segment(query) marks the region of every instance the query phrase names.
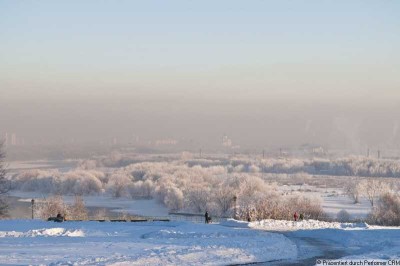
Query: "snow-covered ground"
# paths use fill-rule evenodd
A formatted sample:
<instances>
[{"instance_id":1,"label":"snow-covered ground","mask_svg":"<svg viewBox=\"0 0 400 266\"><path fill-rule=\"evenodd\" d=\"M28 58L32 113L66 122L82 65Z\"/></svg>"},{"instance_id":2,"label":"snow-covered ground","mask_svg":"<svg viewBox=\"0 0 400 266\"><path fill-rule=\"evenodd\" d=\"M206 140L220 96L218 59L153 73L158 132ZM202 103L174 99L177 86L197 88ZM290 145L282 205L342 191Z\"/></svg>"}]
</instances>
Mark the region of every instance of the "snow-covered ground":
<instances>
[{"instance_id":1,"label":"snow-covered ground","mask_svg":"<svg viewBox=\"0 0 400 266\"><path fill-rule=\"evenodd\" d=\"M143 223L87 222L69 222L59 223L24 220L2 220L0 224L0 265L38 264L55 265L75 264L140 265L220 265L286 259L295 259L297 255L296 245L283 235L262 231L243 228L226 227L218 224L195 224L187 222L147 222Z\"/></svg>"},{"instance_id":2,"label":"snow-covered ground","mask_svg":"<svg viewBox=\"0 0 400 266\"><path fill-rule=\"evenodd\" d=\"M384 227L370 226L364 223L355 224L345 223L331 223L312 220L299 222L269 220L247 223L230 219L219 224L197 224L186 222L71 222L56 223L33 220L0 220L0 265L24 265L28 264L63 265L223 265L256 262L265 262L265 266L277 260L281 263L301 262L314 263L317 257L344 258L356 258L391 259L400 257L400 227Z\"/></svg>"},{"instance_id":3,"label":"snow-covered ground","mask_svg":"<svg viewBox=\"0 0 400 266\"><path fill-rule=\"evenodd\" d=\"M338 213L342 210L346 210L350 215L354 219L362 219L366 217L371 211L371 205L369 201L364 198L360 198L360 203L354 204L353 200L346 195L329 195L321 194L322 202L322 207L324 211L332 218L336 218Z\"/></svg>"}]
</instances>

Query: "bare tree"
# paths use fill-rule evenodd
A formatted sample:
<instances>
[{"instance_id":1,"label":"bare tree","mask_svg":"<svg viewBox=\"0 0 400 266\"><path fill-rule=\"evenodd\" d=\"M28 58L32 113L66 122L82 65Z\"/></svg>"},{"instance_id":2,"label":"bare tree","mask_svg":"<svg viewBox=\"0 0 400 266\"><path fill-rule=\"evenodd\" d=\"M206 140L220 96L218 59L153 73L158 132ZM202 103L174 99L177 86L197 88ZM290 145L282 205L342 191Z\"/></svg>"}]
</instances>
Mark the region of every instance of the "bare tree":
<instances>
[{"instance_id":1,"label":"bare tree","mask_svg":"<svg viewBox=\"0 0 400 266\"><path fill-rule=\"evenodd\" d=\"M201 187L199 188L191 189L188 193L187 197L189 202L192 207L193 210L198 213L201 213L205 211L207 207L207 203L208 203L210 199L209 198L210 193L208 189L206 188Z\"/></svg>"},{"instance_id":2,"label":"bare tree","mask_svg":"<svg viewBox=\"0 0 400 266\"><path fill-rule=\"evenodd\" d=\"M53 196L40 201L35 209L36 212L35 217L38 217L42 219L47 219L50 217L54 217L58 214L60 214L65 217L68 213L69 212L68 207L64 202L63 198L61 196L57 195L58 196Z\"/></svg>"},{"instance_id":3,"label":"bare tree","mask_svg":"<svg viewBox=\"0 0 400 266\"><path fill-rule=\"evenodd\" d=\"M74 203L69 209L69 219L80 220L87 220L88 218L88 212L87 210L83 199L82 196L75 196Z\"/></svg>"},{"instance_id":4,"label":"bare tree","mask_svg":"<svg viewBox=\"0 0 400 266\"><path fill-rule=\"evenodd\" d=\"M360 183L356 180L351 180L346 184L344 189L345 189L346 194L354 201L354 205L355 204L359 203L359 200L361 192L361 188Z\"/></svg>"},{"instance_id":5,"label":"bare tree","mask_svg":"<svg viewBox=\"0 0 400 266\"><path fill-rule=\"evenodd\" d=\"M9 183L7 179L6 178L6 168L4 164L5 153L4 150L4 143L0 141L0 217L3 217L7 215L8 207L8 205L6 201L5 196L9 189Z\"/></svg>"},{"instance_id":6,"label":"bare tree","mask_svg":"<svg viewBox=\"0 0 400 266\"><path fill-rule=\"evenodd\" d=\"M234 198L235 194L233 190L226 187L220 187L215 193L214 200L217 205L219 208L222 215L225 215L232 207L234 202Z\"/></svg>"},{"instance_id":7,"label":"bare tree","mask_svg":"<svg viewBox=\"0 0 400 266\"><path fill-rule=\"evenodd\" d=\"M364 180L362 183L362 190L365 196L369 201L370 202L372 207L374 206L375 199L384 193L388 191L389 191L389 186L385 183L383 181L371 178L370 179Z\"/></svg>"}]
</instances>

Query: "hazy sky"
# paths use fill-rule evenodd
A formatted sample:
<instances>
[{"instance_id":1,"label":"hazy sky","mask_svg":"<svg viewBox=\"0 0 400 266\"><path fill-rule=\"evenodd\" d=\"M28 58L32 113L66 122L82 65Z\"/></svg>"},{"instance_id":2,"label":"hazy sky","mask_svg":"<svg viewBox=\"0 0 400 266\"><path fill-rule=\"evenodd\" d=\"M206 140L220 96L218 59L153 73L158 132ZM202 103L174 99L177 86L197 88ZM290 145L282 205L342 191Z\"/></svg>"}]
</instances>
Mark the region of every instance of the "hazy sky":
<instances>
[{"instance_id":1,"label":"hazy sky","mask_svg":"<svg viewBox=\"0 0 400 266\"><path fill-rule=\"evenodd\" d=\"M400 123L400 1L322 1L110 1L0 1L0 132L16 132L28 139L43 138L108 138L115 136L171 137L196 139L200 143L215 142L226 133L241 146L296 145L304 143L320 143L331 147L342 146L356 150L368 145L400 146L400 135L397 131Z\"/></svg>"}]
</instances>

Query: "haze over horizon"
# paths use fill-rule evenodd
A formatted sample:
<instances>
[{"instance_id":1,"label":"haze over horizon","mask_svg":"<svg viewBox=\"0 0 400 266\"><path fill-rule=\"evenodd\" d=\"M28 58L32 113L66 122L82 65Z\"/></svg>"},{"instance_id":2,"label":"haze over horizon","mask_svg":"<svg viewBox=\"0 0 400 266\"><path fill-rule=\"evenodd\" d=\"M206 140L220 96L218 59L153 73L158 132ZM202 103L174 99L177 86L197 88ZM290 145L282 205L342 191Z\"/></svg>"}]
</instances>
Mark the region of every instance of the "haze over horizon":
<instances>
[{"instance_id":1,"label":"haze over horizon","mask_svg":"<svg viewBox=\"0 0 400 266\"><path fill-rule=\"evenodd\" d=\"M381 147L400 148L400 51L400 1L352 1L211 1L117 1L0 1L0 133L15 132L29 140L44 138L48 139L73 138L88 140L137 135L148 138L161 138L194 139L201 145L220 141L220 137L225 134L242 147L286 146L313 143L333 148L343 148L356 152L365 151L365 147Z\"/></svg>"}]
</instances>

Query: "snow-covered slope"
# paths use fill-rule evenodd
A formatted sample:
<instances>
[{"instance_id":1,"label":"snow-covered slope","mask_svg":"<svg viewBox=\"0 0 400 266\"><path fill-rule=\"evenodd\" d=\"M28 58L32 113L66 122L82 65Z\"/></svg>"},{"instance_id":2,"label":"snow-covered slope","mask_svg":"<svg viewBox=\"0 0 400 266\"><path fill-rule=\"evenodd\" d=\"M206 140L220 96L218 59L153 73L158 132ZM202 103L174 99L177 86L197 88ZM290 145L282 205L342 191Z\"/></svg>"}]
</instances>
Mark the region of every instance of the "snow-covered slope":
<instances>
[{"instance_id":1,"label":"snow-covered slope","mask_svg":"<svg viewBox=\"0 0 400 266\"><path fill-rule=\"evenodd\" d=\"M30 264L63 265L68 264L137 265L218 265L297 258L297 250L296 245L283 235L242 228L231 228L216 224L196 224L185 222L149 222L143 223L81 222L69 222L59 223L24 220L2 220L0 224L0 265Z\"/></svg>"}]
</instances>

